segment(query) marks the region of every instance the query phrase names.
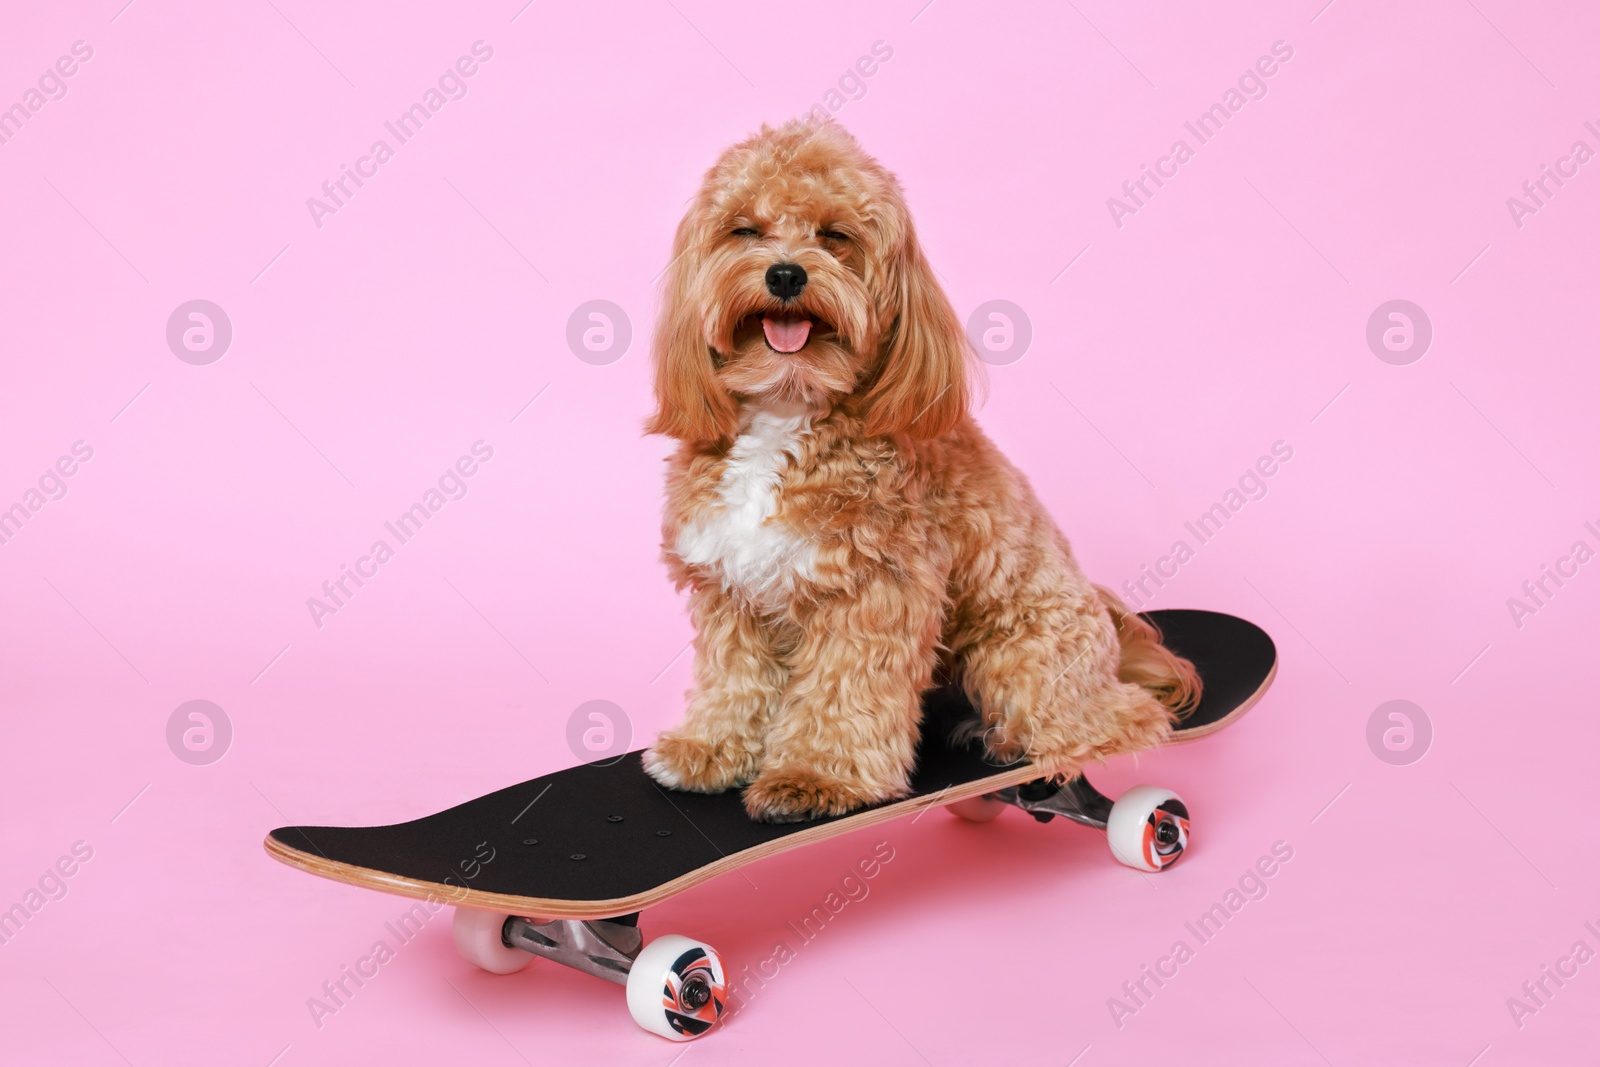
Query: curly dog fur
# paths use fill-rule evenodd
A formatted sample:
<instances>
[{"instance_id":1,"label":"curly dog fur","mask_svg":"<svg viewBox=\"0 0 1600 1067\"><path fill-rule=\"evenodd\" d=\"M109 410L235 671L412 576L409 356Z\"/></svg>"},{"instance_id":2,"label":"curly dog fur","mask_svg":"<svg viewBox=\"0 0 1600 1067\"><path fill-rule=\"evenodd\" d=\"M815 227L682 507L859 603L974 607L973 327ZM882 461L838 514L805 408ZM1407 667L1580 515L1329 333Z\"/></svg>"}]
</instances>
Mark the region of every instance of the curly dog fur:
<instances>
[{"instance_id":1,"label":"curly dog fur","mask_svg":"<svg viewBox=\"0 0 1600 1067\"><path fill-rule=\"evenodd\" d=\"M1200 692L1193 666L1165 649L1153 627L1083 575L1065 540L1019 471L994 447L969 414L970 353L960 322L922 254L898 182L837 125L792 124L763 131L726 151L709 173L677 231L654 348L656 411L646 428L679 440L667 478L662 548L673 579L689 592L696 640L693 683L684 720L646 750L644 767L663 786L711 793L743 785L745 807L755 819L786 821L845 812L906 794L920 727L921 699L939 670L958 680L982 713L981 734L995 758L1027 759L1048 776L1071 776L1088 762L1160 744Z\"/></svg>"}]
</instances>

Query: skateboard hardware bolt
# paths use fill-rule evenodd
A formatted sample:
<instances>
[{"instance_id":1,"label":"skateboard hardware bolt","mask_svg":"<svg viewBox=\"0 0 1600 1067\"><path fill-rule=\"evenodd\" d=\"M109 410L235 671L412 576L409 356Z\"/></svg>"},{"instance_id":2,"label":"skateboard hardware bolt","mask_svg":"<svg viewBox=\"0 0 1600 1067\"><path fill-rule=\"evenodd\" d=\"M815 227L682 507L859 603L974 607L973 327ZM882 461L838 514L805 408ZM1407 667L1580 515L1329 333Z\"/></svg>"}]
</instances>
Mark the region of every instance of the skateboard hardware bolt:
<instances>
[{"instance_id":1,"label":"skateboard hardware bolt","mask_svg":"<svg viewBox=\"0 0 1600 1067\"><path fill-rule=\"evenodd\" d=\"M620 815L611 815L607 817L607 821L611 823L619 823L624 821L624 817Z\"/></svg>"},{"instance_id":2,"label":"skateboard hardware bolt","mask_svg":"<svg viewBox=\"0 0 1600 1067\"><path fill-rule=\"evenodd\" d=\"M672 835L672 831L668 830L656 830L656 836L661 837L667 837Z\"/></svg>"},{"instance_id":3,"label":"skateboard hardware bolt","mask_svg":"<svg viewBox=\"0 0 1600 1067\"><path fill-rule=\"evenodd\" d=\"M1155 837L1160 844L1170 845L1176 843L1179 837L1179 831L1174 823L1164 820L1155 827Z\"/></svg>"},{"instance_id":4,"label":"skateboard hardware bolt","mask_svg":"<svg viewBox=\"0 0 1600 1067\"><path fill-rule=\"evenodd\" d=\"M575 861L581 861L586 859L586 854L572 854L569 858Z\"/></svg>"},{"instance_id":5,"label":"skateboard hardware bolt","mask_svg":"<svg viewBox=\"0 0 1600 1067\"><path fill-rule=\"evenodd\" d=\"M526 846L536 846L539 842L537 838L528 838L522 840L522 844Z\"/></svg>"},{"instance_id":6,"label":"skateboard hardware bolt","mask_svg":"<svg viewBox=\"0 0 1600 1067\"><path fill-rule=\"evenodd\" d=\"M692 976L683 983L680 993L680 1001L684 1007L692 1011L696 1011L703 1007L710 1001L712 994L708 983L702 978L698 976Z\"/></svg>"}]
</instances>

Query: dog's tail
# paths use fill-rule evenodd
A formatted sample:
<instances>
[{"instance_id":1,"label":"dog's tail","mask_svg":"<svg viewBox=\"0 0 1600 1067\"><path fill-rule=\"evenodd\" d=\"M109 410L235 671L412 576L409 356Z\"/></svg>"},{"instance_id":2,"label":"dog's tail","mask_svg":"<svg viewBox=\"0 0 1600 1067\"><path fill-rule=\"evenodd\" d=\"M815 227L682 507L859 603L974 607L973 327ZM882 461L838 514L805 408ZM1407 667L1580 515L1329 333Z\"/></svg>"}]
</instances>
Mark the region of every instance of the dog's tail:
<instances>
[{"instance_id":1,"label":"dog's tail","mask_svg":"<svg viewBox=\"0 0 1600 1067\"><path fill-rule=\"evenodd\" d=\"M1147 619L1129 610L1118 596L1105 587L1096 585L1097 594L1112 616L1121 645L1121 656L1118 674L1121 681L1138 685L1151 693L1180 720L1197 706L1201 698L1202 682L1193 664L1164 647L1159 629Z\"/></svg>"}]
</instances>

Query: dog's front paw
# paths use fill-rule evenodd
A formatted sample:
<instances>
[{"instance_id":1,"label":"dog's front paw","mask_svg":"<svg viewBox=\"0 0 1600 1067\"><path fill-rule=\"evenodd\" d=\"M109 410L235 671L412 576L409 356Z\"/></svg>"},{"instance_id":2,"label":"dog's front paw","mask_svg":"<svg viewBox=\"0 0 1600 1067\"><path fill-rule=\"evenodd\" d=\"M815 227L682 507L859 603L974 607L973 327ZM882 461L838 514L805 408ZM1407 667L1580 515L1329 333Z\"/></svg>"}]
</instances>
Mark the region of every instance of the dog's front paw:
<instances>
[{"instance_id":1,"label":"dog's front paw","mask_svg":"<svg viewBox=\"0 0 1600 1067\"><path fill-rule=\"evenodd\" d=\"M746 781L754 774L755 758L739 752L729 744L717 744L691 738L664 734L642 754L643 769L656 781L669 788L688 791L710 793L720 792Z\"/></svg>"},{"instance_id":2,"label":"dog's front paw","mask_svg":"<svg viewBox=\"0 0 1600 1067\"><path fill-rule=\"evenodd\" d=\"M764 770L745 791L743 797L745 808L752 818L761 821L779 823L804 821L815 817L843 815L862 807L889 799L904 792L891 790L877 791L817 771L797 768Z\"/></svg>"}]
</instances>

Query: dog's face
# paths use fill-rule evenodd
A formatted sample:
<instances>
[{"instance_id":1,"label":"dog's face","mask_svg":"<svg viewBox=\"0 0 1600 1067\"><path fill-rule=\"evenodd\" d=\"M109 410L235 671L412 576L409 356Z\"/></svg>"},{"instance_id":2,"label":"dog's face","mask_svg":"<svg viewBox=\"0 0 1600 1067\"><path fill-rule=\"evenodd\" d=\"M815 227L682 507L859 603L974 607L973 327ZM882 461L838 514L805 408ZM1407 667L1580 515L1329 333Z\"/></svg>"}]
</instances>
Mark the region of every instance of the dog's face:
<instances>
[{"instance_id":1,"label":"dog's face","mask_svg":"<svg viewBox=\"0 0 1600 1067\"><path fill-rule=\"evenodd\" d=\"M741 403L777 400L801 403L816 409L854 403L866 420L868 433L931 436L947 431L966 411L967 346L959 324L918 247L899 187L839 126L793 124L759 134L727 151L709 173L678 230L655 342L657 410L649 429L692 441L719 441L736 434Z\"/></svg>"}]
</instances>

